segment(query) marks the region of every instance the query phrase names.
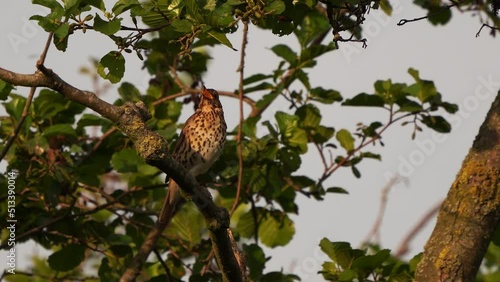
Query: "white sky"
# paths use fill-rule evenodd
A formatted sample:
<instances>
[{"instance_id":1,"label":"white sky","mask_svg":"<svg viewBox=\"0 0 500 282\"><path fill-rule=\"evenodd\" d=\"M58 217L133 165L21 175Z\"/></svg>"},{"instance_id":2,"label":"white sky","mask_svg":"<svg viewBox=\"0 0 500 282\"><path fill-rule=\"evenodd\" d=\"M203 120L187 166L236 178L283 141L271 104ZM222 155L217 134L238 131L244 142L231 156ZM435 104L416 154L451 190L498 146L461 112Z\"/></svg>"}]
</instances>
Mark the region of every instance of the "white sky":
<instances>
[{"instance_id":1,"label":"white sky","mask_svg":"<svg viewBox=\"0 0 500 282\"><path fill-rule=\"evenodd\" d=\"M459 104L460 112L452 120L453 132L445 136L437 135L426 128L413 142L410 138L411 128L394 125L383 137L385 148L375 147L374 151L382 154L382 162L368 160L359 166L363 178L357 180L348 169L336 173L325 183L326 187L340 186L348 190L350 195L329 194L325 201L319 202L299 196L299 216L294 216L296 233L290 245L265 252L273 257L267 265L266 271L283 269L300 275L304 281L324 281L317 273L326 259L317 246L321 238L326 237L333 241L347 241L357 248L371 228L378 211L381 191L387 181L385 175L399 171L407 174L406 183L397 185L390 193L386 213L380 234L383 247L393 249L428 209L444 198L500 86L500 65L493 58L500 48L500 42L488 35L489 30L484 30L478 39L475 35L480 26L477 18L455 12L452 22L443 27L434 27L424 20L397 27L396 22L403 18L409 19L421 16L426 13L411 3L390 0L395 8L394 16L389 18L377 11L371 11L365 25L368 48L363 50L358 42L341 44L341 49L322 57L315 68L308 71L312 85L339 90L345 99L361 92L373 93L373 84L376 80L390 78L396 82L413 82L406 70L410 67L418 69L422 78L433 80L444 100ZM4 40L0 41L0 66L17 72L31 73L46 40L46 33L35 25L27 23L28 18L41 9L31 5L29 0L5 2L0 12L0 34ZM67 52L63 53L51 48L46 63L47 67L52 68L68 82L79 88L91 89L91 80L78 74L79 67L89 65L89 58L99 58L115 47L112 42L99 33L89 31L84 35L78 33L70 38ZM258 72L265 73L276 67L279 61L269 48L277 44L287 44L295 49L298 45L294 36L278 37L250 26L245 72L247 76ZM239 53L224 47L217 47L211 51L214 58L204 79L207 86L218 89L233 90L238 86ZM370 122L376 119L385 122L387 118L384 111L372 109L322 106L323 124L338 129L345 128L353 130L358 121ZM142 90L146 88L149 76L141 67L141 61L133 54L126 56L127 66L124 81L135 83ZM299 172L315 179L320 176L322 167L316 151L311 149L303 159L303 166ZM434 220L412 243L411 256L421 251L434 226ZM230 129L237 123L236 101L222 99ZM25 260L18 265L23 265L34 252L32 244L19 247L18 257ZM264 117L271 118L277 110L286 110L286 106L275 104L267 110ZM240 50L241 32L229 36L234 47ZM23 38L22 44L12 44L11 39L17 36ZM104 99L112 102L117 96L111 91ZM4 265L6 252L0 252L0 263ZM182 117L192 114L188 106ZM24 88L21 93L28 93Z\"/></svg>"}]
</instances>

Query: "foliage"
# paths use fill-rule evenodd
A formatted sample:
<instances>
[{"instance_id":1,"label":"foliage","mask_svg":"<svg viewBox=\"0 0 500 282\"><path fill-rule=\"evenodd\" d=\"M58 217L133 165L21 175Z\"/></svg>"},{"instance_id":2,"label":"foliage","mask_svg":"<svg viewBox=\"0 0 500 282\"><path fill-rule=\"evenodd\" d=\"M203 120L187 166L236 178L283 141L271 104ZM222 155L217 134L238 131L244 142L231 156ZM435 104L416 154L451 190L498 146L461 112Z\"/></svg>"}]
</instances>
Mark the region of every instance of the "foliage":
<instances>
[{"instance_id":1,"label":"foliage","mask_svg":"<svg viewBox=\"0 0 500 282\"><path fill-rule=\"evenodd\" d=\"M281 272L265 272L266 256L262 247L286 246L293 239L295 228L291 215L299 213L296 201L298 193L322 201L327 193L347 193L342 187L323 187L324 181L340 168L349 168L355 177L362 177L358 165L366 159L380 160L381 156L364 149L367 144L381 144L381 134L391 125L399 122L414 125L413 137L425 126L438 132L449 133L451 126L440 114L443 110L450 113L458 111L456 105L445 102L432 81L421 78L417 69L408 70L415 83L393 83L391 79L375 81L373 93L361 93L345 100L338 91L311 84L308 72L326 54L338 49L338 42L361 39L364 17L370 9L381 9L389 15L393 9L387 0L355 1L273 0L269 1L157 0L142 2L135 0L119 0L110 8L101 0L83 1L32 0L34 4L49 8L50 14L31 16L45 31L54 33L53 43L58 50L65 51L74 33L96 31L116 43L116 49L103 54L95 70L103 79L120 84L117 105L128 101L144 101L153 116L148 126L174 145L182 109L196 99L174 100L177 96L190 96L206 70L210 57L206 50L215 45L223 45L234 50L234 43L228 40L227 34L235 32L245 21L280 36L293 34L301 45L297 51L281 43L270 48L280 60L271 73L259 73L243 78L243 91L253 110L243 122L242 139L243 169L240 198L235 199L239 175L236 139L229 139L220 160L200 181L209 187L218 187L218 204L229 208L237 200L238 206L231 219L234 233L247 257L250 278L254 281L297 281L299 277ZM17 179L16 210L18 242L32 241L53 251L46 264L38 261L34 276L81 279L86 275L83 265L95 265L95 274L102 281L117 281L152 226L165 194L165 186L159 170L144 163L136 153L127 137L117 131L112 123L51 90L43 89L36 95L14 144L7 153L8 169L16 169L23 177ZM188 204L175 218L157 246L161 254L169 254L146 263L141 280L163 281L168 274L176 282L190 272L192 281L219 280L221 275L211 269L211 244L200 214ZM391 257L388 250L370 249L373 253L351 248L349 244L324 240L319 245L332 261L325 262L321 271L325 279L335 281L363 280L374 276L390 279L410 279L416 261L406 264ZM374 121L367 125L359 124L355 131L340 129L323 120L319 105L379 108L388 113L388 122ZM27 99L17 94L13 86L0 80L0 99L8 115L2 118L0 150L20 120ZM122 81L129 53L134 53L144 61L144 67L152 76L147 92L142 93L132 84ZM323 164L322 174L317 180L297 173L303 157L312 148L316 148ZM272 104L284 101L289 109L275 112L272 119L264 120L262 114ZM450 15L429 19L434 23L446 23ZM329 32L335 34L332 42L322 43ZM0 217L6 218L6 205L0 205ZM419 5L430 10L428 1L414 1ZM1 234L2 243L8 235L4 229ZM22 281L15 276L8 276L9 281ZM5 199L6 190L1 190L0 198ZM130 20L135 26L124 26ZM235 128L229 135L238 134ZM179 79L181 72L187 79Z\"/></svg>"},{"instance_id":2,"label":"foliage","mask_svg":"<svg viewBox=\"0 0 500 282\"><path fill-rule=\"evenodd\" d=\"M421 258L421 254L417 255L407 263L401 261L396 258L390 256L390 250L385 249L381 250L376 245L368 246L365 250L357 249L353 249L348 242L332 242L325 238L323 238L320 243L321 250L333 261L324 262L322 271L321 272L325 280L332 281L404 281L411 282L417 265ZM367 254L369 252L374 254Z\"/></svg>"}]
</instances>

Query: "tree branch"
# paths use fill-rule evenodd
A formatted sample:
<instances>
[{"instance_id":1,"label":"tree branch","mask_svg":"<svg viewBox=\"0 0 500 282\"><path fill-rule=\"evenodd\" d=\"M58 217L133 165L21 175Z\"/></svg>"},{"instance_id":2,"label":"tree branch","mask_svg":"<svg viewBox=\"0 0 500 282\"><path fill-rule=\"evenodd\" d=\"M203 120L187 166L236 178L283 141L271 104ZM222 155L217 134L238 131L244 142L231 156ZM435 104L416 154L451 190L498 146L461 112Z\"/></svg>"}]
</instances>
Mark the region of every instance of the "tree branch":
<instances>
[{"instance_id":1,"label":"tree branch","mask_svg":"<svg viewBox=\"0 0 500 282\"><path fill-rule=\"evenodd\" d=\"M244 118L243 105L243 83L244 77L245 57L245 53L246 47L248 43L248 22L243 20L243 32L242 45L240 59L240 64L237 70L240 72L239 85L239 121L237 135L237 148L239 169L238 172L237 189L236 193L235 200L231 209L230 214L234 212L238 204L240 195L242 182L243 172L243 166L242 143L242 130Z\"/></svg>"},{"instance_id":2,"label":"tree branch","mask_svg":"<svg viewBox=\"0 0 500 282\"><path fill-rule=\"evenodd\" d=\"M121 106L112 105L98 98L95 93L78 89L67 83L51 70L39 64L37 73L31 75L25 74L20 74L0 68L0 79L18 86L41 87L48 87L61 93L65 98L79 103L93 110L114 122L121 131L131 139L139 156L143 158L147 163L156 167L167 174L178 183L182 190L191 198L205 218L207 228L210 232L216 257L223 274L225 281L243 281L243 276L239 265L240 253L233 247L232 236L229 229L230 220L228 211L215 205L208 191L199 185L194 177L188 174L184 168L168 154L168 142L160 135L150 130L145 123L151 116L143 102L134 103L128 102ZM143 265L153 248L159 236L166 227L157 223L145 240L138 253L124 273L120 281L134 281L139 274Z\"/></svg>"},{"instance_id":3,"label":"tree branch","mask_svg":"<svg viewBox=\"0 0 500 282\"><path fill-rule=\"evenodd\" d=\"M25 120L28 115L28 112L36 90L36 87L32 86L25 105L20 119L17 124L11 137L7 141L0 155L0 160L2 160L5 156L14 142L18 135L23 125ZM52 31L48 36L46 43L37 63L37 65L43 65L53 37Z\"/></svg>"},{"instance_id":4,"label":"tree branch","mask_svg":"<svg viewBox=\"0 0 500 282\"><path fill-rule=\"evenodd\" d=\"M398 248L396 248L396 251L394 255L396 257L400 257L407 253L409 249L409 245L410 243L413 239L423 228L438 212L442 204L442 201L439 201L436 205L424 214L424 215L418 222L408 233L400 243Z\"/></svg>"}]
</instances>

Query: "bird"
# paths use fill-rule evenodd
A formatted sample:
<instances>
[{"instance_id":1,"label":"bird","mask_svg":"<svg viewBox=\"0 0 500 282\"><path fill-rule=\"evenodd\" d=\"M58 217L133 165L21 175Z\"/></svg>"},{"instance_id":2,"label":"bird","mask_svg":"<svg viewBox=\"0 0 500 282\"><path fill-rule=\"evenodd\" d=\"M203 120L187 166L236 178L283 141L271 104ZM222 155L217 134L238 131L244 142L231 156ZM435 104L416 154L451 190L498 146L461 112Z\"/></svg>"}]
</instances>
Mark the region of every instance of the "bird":
<instances>
[{"instance_id":1,"label":"bird","mask_svg":"<svg viewBox=\"0 0 500 282\"><path fill-rule=\"evenodd\" d=\"M180 134L173 152L172 157L176 160L186 169L188 173L195 177L208 171L221 154L226 140L226 133L227 127L221 102L217 91L213 89L208 89L203 86L200 103L194 113L186 121ZM158 218L159 223L167 226L173 217L185 201L181 195L179 186L172 178L169 182L166 196ZM167 175L166 182L170 179Z\"/></svg>"}]
</instances>

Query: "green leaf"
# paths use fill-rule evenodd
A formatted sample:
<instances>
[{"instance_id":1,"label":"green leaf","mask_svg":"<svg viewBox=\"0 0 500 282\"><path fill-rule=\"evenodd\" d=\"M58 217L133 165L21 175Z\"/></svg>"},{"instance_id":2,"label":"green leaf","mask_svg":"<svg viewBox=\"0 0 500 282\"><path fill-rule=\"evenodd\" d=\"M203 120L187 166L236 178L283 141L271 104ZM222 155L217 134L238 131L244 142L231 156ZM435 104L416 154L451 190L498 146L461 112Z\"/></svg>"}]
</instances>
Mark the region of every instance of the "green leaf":
<instances>
[{"instance_id":1,"label":"green leaf","mask_svg":"<svg viewBox=\"0 0 500 282\"><path fill-rule=\"evenodd\" d=\"M138 0L120 0L116 2L112 9L112 13L113 12L115 16L117 16L126 11L136 6L140 6L140 4Z\"/></svg>"},{"instance_id":2,"label":"green leaf","mask_svg":"<svg viewBox=\"0 0 500 282\"><path fill-rule=\"evenodd\" d=\"M354 150L354 139L349 131L345 129L342 129L337 132L336 137L340 144L347 152L352 152L350 151Z\"/></svg>"},{"instance_id":3,"label":"green leaf","mask_svg":"<svg viewBox=\"0 0 500 282\"><path fill-rule=\"evenodd\" d=\"M79 2L82 2L82 0L65 0L64 3L64 7L66 10L70 10L81 3Z\"/></svg>"},{"instance_id":4,"label":"green leaf","mask_svg":"<svg viewBox=\"0 0 500 282\"><path fill-rule=\"evenodd\" d=\"M300 168L301 163L301 159L299 155L296 151L286 147L284 147L279 149L278 154L278 158L280 161L285 170L289 172L294 172Z\"/></svg>"},{"instance_id":5,"label":"green leaf","mask_svg":"<svg viewBox=\"0 0 500 282\"><path fill-rule=\"evenodd\" d=\"M438 95L437 90L433 82L428 80L422 80L419 76L419 71L409 67L408 73L415 79L416 83L409 86L402 90L407 93L413 96L418 98L422 103L427 102L431 100Z\"/></svg>"},{"instance_id":6,"label":"green leaf","mask_svg":"<svg viewBox=\"0 0 500 282\"><path fill-rule=\"evenodd\" d=\"M311 104L307 104L302 106L296 110L296 114L299 118L299 125L301 128L310 129L315 129L319 126L321 119L321 114L319 109L315 106Z\"/></svg>"},{"instance_id":7,"label":"green leaf","mask_svg":"<svg viewBox=\"0 0 500 282\"><path fill-rule=\"evenodd\" d=\"M331 187L325 190L327 191L325 192L330 193L334 193L345 194L349 194L348 191L343 188L339 187Z\"/></svg>"},{"instance_id":8,"label":"green leaf","mask_svg":"<svg viewBox=\"0 0 500 282\"><path fill-rule=\"evenodd\" d=\"M259 227L259 237L264 245L273 248L279 246L284 246L288 244L293 237L295 233L295 229L293 221L291 221L286 213L282 213L278 211L272 211L263 219Z\"/></svg>"},{"instance_id":9,"label":"green leaf","mask_svg":"<svg viewBox=\"0 0 500 282\"><path fill-rule=\"evenodd\" d=\"M313 100L323 103L328 104L333 104L331 103L342 101L343 98L339 92L334 90L326 90L321 87L317 87L310 90L310 94Z\"/></svg>"},{"instance_id":10,"label":"green leaf","mask_svg":"<svg viewBox=\"0 0 500 282\"><path fill-rule=\"evenodd\" d=\"M292 136L286 139L286 143L292 147L298 148L300 153L303 154L307 152L307 145L308 141L307 134L304 130L297 128L293 131L293 132Z\"/></svg>"},{"instance_id":11,"label":"green leaf","mask_svg":"<svg viewBox=\"0 0 500 282\"><path fill-rule=\"evenodd\" d=\"M281 272L275 271L267 273L266 274L262 276L260 282L278 282L276 281L283 282L288 282L301 281L300 277L296 275L292 274L285 274Z\"/></svg>"},{"instance_id":12,"label":"green leaf","mask_svg":"<svg viewBox=\"0 0 500 282\"><path fill-rule=\"evenodd\" d=\"M252 244L248 245L244 244L243 246L243 250L245 254L246 258L246 262L250 272L250 278L257 280L262 276L264 268L265 268L265 264L267 260L263 251L257 244Z\"/></svg>"},{"instance_id":13,"label":"green leaf","mask_svg":"<svg viewBox=\"0 0 500 282\"><path fill-rule=\"evenodd\" d=\"M14 89L14 86L11 84L0 79L0 100L6 100L12 89Z\"/></svg>"},{"instance_id":14,"label":"green leaf","mask_svg":"<svg viewBox=\"0 0 500 282\"><path fill-rule=\"evenodd\" d=\"M363 132L366 136L370 137L374 137L373 136L377 135L377 131L376 130L381 127L382 127L382 123L376 121L374 122L373 122L367 127L363 129Z\"/></svg>"},{"instance_id":15,"label":"green leaf","mask_svg":"<svg viewBox=\"0 0 500 282\"><path fill-rule=\"evenodd\" d=\"M282 44L279 44L274 46L270 49L278 56L281 57L291 64L297 61L298 56L297 55L291 48L286 45Z\"/></svg>"},{"instance_id":16,"label":"green leaf","mask_svg":"<svg viewBox=\"0 0 500 282\"><path fill-rule=\"evenodd\" d=\"M172 28L176 31L183 33L187 33L191 32L193 28L193 24L189 20L185 19L175 19L171 24Z\"/></svg>"},{"instance_id":17,"label":"green leaf","mask_svg":"<svg viewBox=\"0 0 500 282\"><path fill-rule=\"evenodd\" d=\"M104 257L101 261L101 263L99 267L98 274L100 281L119 281L120 275L113 267L111 262L109 261L108 257Z\"/></svg>"},{"instance_id":18,"label":"green leaf","mask_svg":"<svg viewBox=\"0 0 500 282\"><path fill-rule=\"evenodd\" d=\"M279 130L280 130L280 133L286 136L290 136L292 133L293 129L297 127L298 123L298 117L293 115L288 114L284 112L279 111L275 113L275 117L277 121Z\"/></svg>"},{"instance_id":19,"label":"green leaf","mask_svg":"<svg viewBox=\"0 0 500 282\"><path fill-rule=\"evenodd\" d=\"M267 107L270 104L279 96L280 92L278 92L282 90L283 89L279 89L282 87L278 87L280 88L274 90L268 94L264 95L261 99L257 101L256 106L258 109L262 109Z\"/></svg>"},{"instance_id":20,"label":"green leaf","mask_svg":"<svg viewBox=\"0 0 500 282\"><path fill-rule=\"evenodd\" d=\"M101 126L110 125L111 123L110 121L99 116L92 114L83 114L81 118L78 121L77 126L78 130L88 126Z\"/></svg>"},{"instance_id":21,"label":"green leaf","mask_svg":"<svg viewBox=\"0 0 500 282\"><path fill-rule=\"evenodd\" d=\"M112 234L106 238L106 243L110 245L128 245L132 243L132 238L129 236L122 234Z\"/></svg>"},{"instance_id":22,"label":"green leaf","mask_svg":"<svg viewBox=\"0 0 500 282\"><path fill-rule=\"evenodd\" d=\"M201 242L201 235L200 231L204 225L204 221L203 218L196 207L195 208L191 202L188 206L187 203L175 216L172 220L172 223L170 227L167 231L167 235L169 235L175 238L180 238L186 242L192 247Z\"/></svg>"},{"instance_id":23,"label":"green leaf","mask_svg":"<svg viewBox=\"0 0 500 282\"><path fill-rule=\"evenodd\" d=\"M61 25L54 31L54 36L53 41L57 49L64 52L66 50L68 42L70 25L67 23L65 23Z\"/></svg>"},{"instance_id":24,"label":"green leaf","mask_svg":"<svg viewBox=\"0 0 500 282\"><path fill-rule=\"evenodd\" d=\"M202 3L196 0L185 0L181 1L183 2L186 8L188 14L199 22L201 22L203 21L203 17L200 10L200 6Z\"/></svg>"},{"instance_id":25,"label":"green leaf","mask_svg":"<svg viewBox=\"0 0 500 282\"><path fill-rule=\"evenodd\" d=\"M244 92L245 96L246 95L252 92L265 90L269 90L273 89L274 85L268 82L263 82L259 84L251 87L244 88L243 92Z\"/></svg>"},{"instance_id":26,"label":"green leaf","mask_svg":"<svg viewBox=\"0 0 500 282\"><path fill-rule=\"evenodd\" d=\"M43 120L50 119L52 123L72 123L76 115L81 113L87 108L82 105L68 100L61 94L57 92L46 89L42 89L39 94L34 100L34 112L36 120Z\"/></svg>"},{"instance_id":27,"label":"green leaf","mask_svg":"<svg viewBox=\"0 0 500 282\"><path fill-rule=\"evenodd\" d=\"M259 73L257 74L255 74L248 77L243 80L243 85L247 85L253 83L270 78L272 78L272 75L267 75Z\"/></svg>"},{"instance_id":28,"label":"green leaf","mask_svg":"<svg viewBox=\"0 0 500 282\"><path fill-rule=\"evenodd\" d=\"M256 116L254 117L250 117L244 120L242 126L242 130L243 134L252 138L256 138L257 127L256 125L259 120L260 120L261 116Z\"/></svg>"},{"instance_id":29,"label":"green leaf","mask_svg":"<svg viewBox=\"0 0 500 282\"><path fill-rule=\"evenodd\" d=\"M208 34L215 39L224 45L230 48L235 51L237 51L232 45L225 33L218 32L218 31L217 31L212 30L208 31Z\"/></svg>"},{"instance_id":30,"label":"green leaf","mask_svg":"<svg viewBox=\"0 0 500 282\"><path fill-rule=\"evenodd\" d=\"M62 21L62 17L65 15L65 11L62 7L62 6L58 4L51 8L52 12L46 16L34 15L30 17L30 20L34 20L38 21L39 26L41 26L45 31L49 32L53 32L57 30L60 26Z\"/></svg>"},{"instance_id":31,"label":"green leaf","mask_svg":"<svg viewBox=\"0 0 500 282\"><path fill-rule=\"evenodd\" d=\"M331 27L329 23L327 18L317 10L313 10L307 14L302 21L299 28L294 29L294 33L295 33L299 41L302 48L307 47L312 41L316 39L321 35L328 31ZM307 5L311 4L316 5L316 1L311 1L305 4Z\"/></svg>"},{"instance_id":32,"label":"green leaf","mask_svg":"<svg viewBox=\"0 0 500 282\"><path fill-rule=\"evenodd\" d=\"M58 0L32 0L32 3L35 4L43 6L48 8L52 10L56 9L63 9L63 7L56 1Z\"/></svg>"},{"instance_id":33,"label":"green leaf","mask_svg":"<svg viewBox=\"0 0 500 282\"><path fill-rule=\"evenodd\" d=\"M26 98L20 95L15 94L11 94L11 101L7 103L3 103L7 113L17 121L21 118L24 107L26 103Z\"/></svg>"},{"instance_id":34,"label":"green leaf","mask_svg":"<svg viewBox=\"0 0 500 282\"><path fill-rule=\"evenodd\" d=\"M449 133L451 130L451 125L441 116L422 116L422 122L430 128L438 132L443 133Z\"/></svg>"},{"instance_id":35,"label":"green leaf","mask_svg":"<svg viewBox=\"0 0 500 282\"><path fill-rule=\"evenodd\" d=\"M382 265L386 260L390 258L390 250L386 249L378 251L375 255L367 255L359 257L354 260L352 264L352 268L355 269L362 269L367 271L370 272L382 266Z\"/></svg>"},{"instance_id":36,"label":"green leaf","mask_svg":"<svg viewBox=\"0 0 500 282\"><path fill-rule=\"evenodd\" d=\"M355 177L359 179L360 177L361 179L361 174L359 170L353 165L352 164L351 169Z\"/></svg>"},{"instance_id":37,"label":"green leaf","mask_svg":"<svg viewBox=\"0 0 500 282\"><path fill-rule=\"evenodd\" d=\"M331 127L327 127L320 125L310 132L312 134L312 138L314 142L321 144L326 142L332 138L335 132L335 129Z\"/></svg>"},{"instance_id":38,"label":"green leaf","mask_svg":"<svg viewBox=\"0 0 500 282\"><path fill-rule=\"evenodd\" d=\"M428 19L431 24L436 25L444 25L449 22L452 16L452 13L450 8L439 6L429 9L427 16L428 14Z\"/></svg>"},{"instance_id":39,"label":"green leaf","mask_svg":"<svg viewBox=\"0 0 500 282\"><path fill-rule=\"evenodd\" d=\"M111 161L113 168L117 171L122 173L131 172L138 172L138 165L143 163L142 159L139 157L134 149L123 149L125 150L118 151L113 154Z\"/></svg>"},{"instance_id":40,"label":"green leaf","mask_svg":"<svg viewBox=\"0 0 500 282\"><path fill-rule=\"evenodd\" d=\"M353 251L349 242L330 242L327 238L323 238L319 244L321 249L332 261L337 263L341 267L345 269L349 268L354 258Z\"/></svg>"},{"instance_id":41,"label":"green leaf","mask_svg":"<svg viewBox=\"0 0 500 282\"><path fill-rule=\"evenodd\" d=\"M58 251L52 254L48 258L48 263L51 268L57 271L68 271L73 269L80 265L85 258L85 253L86 247L76 244L69 244Z\"/></svg>"},{"instance_id":42,"label":"green leaf","mask_svg":"<svg viewBox=\"0 0 500 282\"><path fill-rule=\"evenodd\" d=\"M411 271L415 271L417 266L421 260L423 256L423 253L421 252L413 257L409 262L410 269Z\"/></svg>"},{"instance_id":43,"label":"green leaf","mask_svg":"<svg viewBox=\"0 0 500 282\"><path fill-rule=\"evenodd\" d=\"M300 55L300 61L302 64L306 64L308 66L314 66L313 59L314 59L326 53L336 49L336 47L334 43L330 43L327 45L313 45L303 50L302 51Z\"/></svg>"},{"instance_id":44,"label":"green leaf","mask_svg":"<svg viewBox=\"0 0 500 282\"><path fill-rule=\"evenodd\" d=\"M70 28L69 24L65 23L64 23L54 32L54 36L57 36L59 38L63 38L67 36L69 32L69 28Z\"/></svg>"},{"instance_id":45,"label":"green leaf","mask_svg":"<svg viewBox=\"0 0 500 282\"><path fill-rule=\"evenodd\" d=\"M238 221L237 226L236 228L239 234L244 238L250 238L255 235L254 234L255 230L255 221L253 212L249 211L241 216ZM257 220L259 220L260 216L260 212L263 208L257 208Z\"/></svg>"},{"instance_id":46,"label":"green leaf","mask_svg":"<svg viewBox=\"0 0 500 282\"><path fill-rule=\"evenodd\" d=\"M175 100L170 100L168 101L160 104L155 107L154 116L156 118L161 121L165 121L165 124L169 124L177 120L179 117L181 113L182 107L182 103L174 101Z\"/></svg>"},{"instance_id":47,"label":"green leaf","mask_svg":"<svg viewBox=\"0 0 500 282\"><path fill-rule=\"evenodd\" d=\"M380 7L385 14L389 16L393 15L392 14L393 9L391 4L390 4L389 0L380 0Z\"/></svg>"},{"instance_id":48,"label":"green leaf","mask_svg":"<svg viewBox=\"0 0 500 282\"><path fill-rule=\"evenodd\" d=\"M300 153L304 153L307 152L307 143L308 141L306 132L302 129L298 127L298 120L299 120L298 116L292 115L282 112L277 112L275 115L282 138L285 144L295 148L298 148Z\"/></svg>"},{"instance_id":49,"label":"green leaf","mask_svg":"<svg viewBox=\"0 0 500 282\"><path fill-rule=\"evenodd\" d=\"M416 102L406 98L402 98L397 100L397 104L401 107L397 110L400 112L419 112L423 110L423 109L422 105Z\"/></svg>"},{"instance_id":50,"label":"green leaf","mask_svg":"<svg viewBox=\"0 0 500 282\"><path fill-rule=\"evenodd\" d=\"M322 264L322 270L320 271L323 276L324 279L328 281L338 281L338 273L341 271L334 262L327 261Z\"/></svg>"},{"instance_id":51,"label":"green leaf","mask_svg":"<svg viewBox=\"0 0 500 282\"><path fill-rule=\"evenodd\" d=\"M350 99L348 99L341 105L350 106L365 106L378 107L382 107L384 106L384 102L383 98L377 95L373 95L365 93L361 93Z\"/></svg>"},{"instance_id":52,"label":"green leaf","mask_svg":"<svg viewBox=\"0 0 500 282\"><path fill-rule=\"evenodd\" d=\"M73 138L71 139L75 139L77 138L77 134L75 130L72 126L71 124L57 124L49 127L43 130L43 136L48 137L61 136L65 136Z\"/></svg>"},{"instance_id":53,"label":"green leaf","mask_svg":"<svg viewBox=\"0 0 500 282\"><path fill-rule=\"evenodd\" d=\"M120 81L124 75L125 69L125 60L123 56L120 52L115 51L111 51L102 58L98 64L97 70L99 74L102 78L107 79L112 83L116 83Z\"/></svg>"},{"instance_id":54,"label":"green leaf","mask_svg":"<svg viewBox=\"0 0 500 282\"><path fill-rule=\"evenodd\" d=\"M338 277L338 281L353 281L358 276L357 272L354 271L350 269L348 269L341 272Z\"/></svg>"},{"instance_id":55,"label":"green leaf","mask_svg":"<svg viewBox=\"0 0 500 282\"><path fill-rule=\"evenodd\" d=\"M361 158L370 158L375 159L380 161L381 159L381 158L380 154L377 154L369 152L362 152L360 155Z\"/></svg>"},{"instance_id":56,"label":"green leaf","mask_svg":"<svg viewBox=\"0 0 500 282\"><path fill-rule=\"evenodd\" d=\"M136 102L141 101L141 96L142 98L140 91L132 84L127 82L123 82L118 89L118 92L121 98L122 97L125 101L129 101Z\"/></svg>"},{"instance_id":57,"label":"green leaf","mask_svg":"<svg viewBox=\"0 0 500 282\"><path fill-rule=\"evenodd\" d=\"M264 12L266 12L266 14L280 14L284 11L286 7L284 2L281 0L276 0L272 1L268 1L265 7L264 8Z\"/></svg>"},{"instance_id":58,"label":"green leaf","mask_svg":"<svg viewBox=\"0 0 500 282\"><path fill-rule=\"evenodd\" d=\"M444 102L439 105L447 112L453 114L457 112L459 108L458 109L458 105L446 102Z\"/></svg>"},{"instance_id":59,"label":"green leaf","mask_svg":"<svg viewBox=\"0 0 500 282\"><path fill-rule=\"evenodd\" d=\"M121 26L121 20L120 18L116 18L110 21L106 21L100 18L100 17L97 13L94 18L94 24L93 26L95 30L102 33L106 35L110 35L114 34L120 30Z\"/></svg>"}]
</instances>

